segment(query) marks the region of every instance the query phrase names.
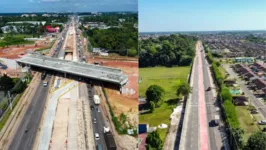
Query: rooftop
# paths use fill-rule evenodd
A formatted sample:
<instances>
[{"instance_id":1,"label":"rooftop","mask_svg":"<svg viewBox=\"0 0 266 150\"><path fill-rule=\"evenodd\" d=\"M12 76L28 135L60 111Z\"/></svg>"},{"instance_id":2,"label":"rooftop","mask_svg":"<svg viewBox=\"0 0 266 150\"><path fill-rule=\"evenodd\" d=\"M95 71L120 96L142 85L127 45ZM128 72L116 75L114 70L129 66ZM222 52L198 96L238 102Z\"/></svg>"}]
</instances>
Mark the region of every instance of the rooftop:
<instances>
[{"instance_id":1,"label":"rooftop","mask_svg":"<svg viewBox=\"0 0 266 150\"><path fill-rule=\"evenodd\" d=\"M128 79L128 77L123 73L121 69L119 69L107 67L96 65L88 64L84 63L65 60L39 55L31 54L29 54L17 60L15 60L19 63L26 64L43 68L54 70L71 74L77 75L94 79L109 82L116 84L123 85L127 83Z\"/></svg>"}]
</instances>

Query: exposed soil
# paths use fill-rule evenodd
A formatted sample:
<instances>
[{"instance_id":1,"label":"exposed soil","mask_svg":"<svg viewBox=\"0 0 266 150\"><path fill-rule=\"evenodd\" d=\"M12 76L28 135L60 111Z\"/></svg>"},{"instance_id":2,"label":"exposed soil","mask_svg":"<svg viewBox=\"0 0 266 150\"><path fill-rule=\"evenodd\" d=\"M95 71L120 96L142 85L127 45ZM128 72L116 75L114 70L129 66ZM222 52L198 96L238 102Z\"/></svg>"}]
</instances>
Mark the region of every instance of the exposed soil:
<instances>
[{"instance_id":1,"label":"exposed soil","mask_svg":"<svg viewBox=\"0 0 266 150\"><path fill-rule=\"evenodd\" d=\"M24 45L23 47L23 45L19 45L19 47L16 45L11 46L4 48L1 47L0 50L0 57L5 58L12 59L16 59L25 54L27 50L28 51L32 51L31 52L36 50L37 49L48 47L50 46L51 42L51 41L46 40L44 41L38 41L34 42L38 45L35 46L35 44Z\"/></svg>"},{"instance_id":2,"label":"exposed soil","mask_svg":"<svg viewBox=\"0 0 266 150\"><path fill-rule=\"evenodd\" d=\"M104 65L109 67L120 68L124 73L128 75L128 83L123 87L122 94L120 94L120 91L112 89L106 89L111 106L113 107L114 113L118 116L122 113L126 114L128 118L128 120L131 124L136 125L138 124L138 62L136 61L129 61L109 60L93 59L89 59L89 62L92 63L95 61L101 62L102 61Z\"/></svg>"}]
</instances>

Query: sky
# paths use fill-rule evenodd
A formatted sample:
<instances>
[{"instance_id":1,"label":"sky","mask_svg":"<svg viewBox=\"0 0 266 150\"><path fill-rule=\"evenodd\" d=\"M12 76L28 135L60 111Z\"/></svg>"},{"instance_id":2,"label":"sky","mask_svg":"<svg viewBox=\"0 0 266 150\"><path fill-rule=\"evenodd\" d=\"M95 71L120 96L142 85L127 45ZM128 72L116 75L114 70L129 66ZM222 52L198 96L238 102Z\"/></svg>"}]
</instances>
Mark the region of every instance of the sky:
<instances>
[{"instance_id":1,"label":"sky","mask_svg":"<svg viewBox=\"0 0 266 150\"><path fill-rule=\"evenodd\" d=\"M102 11L106 12L111 11L137 11L138 7L138 0L0 0L0 13L4 13L35 12L88 12L98 12Z\"/></svg>"},{"instance_id":2,"label":"sky","mask_svg":"<svg viewBox=\"0 0 266 150\"><path fill-rule=\"evenodd\" d=\"M139 32L156 32L179 31L208 31L241 30L266 30L266 0L139 0Z\"/></svg>"}]
</instances>

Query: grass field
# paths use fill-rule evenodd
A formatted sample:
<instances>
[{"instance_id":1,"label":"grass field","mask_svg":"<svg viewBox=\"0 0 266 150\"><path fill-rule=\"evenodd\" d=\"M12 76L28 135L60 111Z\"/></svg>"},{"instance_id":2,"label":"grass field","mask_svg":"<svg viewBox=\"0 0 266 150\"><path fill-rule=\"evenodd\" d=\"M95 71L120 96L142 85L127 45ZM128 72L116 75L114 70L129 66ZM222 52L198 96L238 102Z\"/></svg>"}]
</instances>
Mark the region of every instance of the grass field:
<instances>
[{"instance_id":1,"label":"grass field","mask_svg":"<svg viewBox=\"0 0 266 150\"><path fill-rule=\"evenodd\" d=\"M149 113L140 115L139 118L139 123L146 123L150 125L148 126L157 126L162 123L167 124L169 124L170 118L169 118L171 113L172 113L173 108L177 106L178 99L175 93L178 86L182 81L187 81L187 79L190 69L189 65L188 67L178 67L168 68L164 67L144 68L140 68L139 70L141 79L142 77L142 81L139 85L139 92L141 97L145 97L145 94L146 90L150 85L155 84L159 85L164 88L164 89L166 93L164 97L164 102L160 107L155 109L153 113ZM163 141L163 143L167 133L167 129L158 129L160 136ZM173 103L169 103L170 101L175 102Z\"/></svg>"},{"instance_id":2,"label":"grass field","mask_svg":"<svg viewBox=\"0 0 266 150\"><path fill-rule=\"evenodd\" d=\"M259 131L259 127L258 127L256 119L254 118L257 118L252 116L254 115L251 115L247 109L247 106L236 106L236 109L237 113L241 128L244 130L244 141L247 141L249 136L253 133L257 131Z\"/></svg>"},{"instance_id":3,"label":"grass field","mask_svg":"<svg viewBox=\"0 0 266 150\"><path fill-rule=\"evenodd\" d=\"M152 68L140 68L139 70L139 74L142 80L142 81L139 85L139 93L140 97L145 97L145 93L147 89L150 85L156 84L161 86L162 87L163 87L166 92L165 98L166 100L174 98L176 98L176 91L177 87L181 81L187 81L188 74L189 74L190 67L174 67L170 68L162 67L156 67Z\"/></svg>"}]
</instances>

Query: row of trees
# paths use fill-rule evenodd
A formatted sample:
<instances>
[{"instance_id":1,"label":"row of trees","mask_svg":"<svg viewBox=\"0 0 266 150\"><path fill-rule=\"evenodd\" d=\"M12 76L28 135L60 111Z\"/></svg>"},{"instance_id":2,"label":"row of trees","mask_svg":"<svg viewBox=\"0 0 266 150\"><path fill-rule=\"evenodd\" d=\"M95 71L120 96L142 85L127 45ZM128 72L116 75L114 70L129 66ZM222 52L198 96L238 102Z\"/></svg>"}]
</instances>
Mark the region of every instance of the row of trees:
<instances>
[{"instance_id":1,"label":"row of trees","mask_svg":"<svg viewBox=\"0 0 266 150\"><path fill-rule=\"evenodd\" d=\"M177 35L173 34L169 36L160 36L159 38L155 39L149 38L151 39L143 40L139 41L140 48L139 59L139 66L142 67L166 66L176 66L174 65L185 66L190 65L194 57L195 53L195 43L197 40L197 38L191 36L183 35Z\"/></svg>"},{"instance_id":2,"label":"row of trees","mask_svg":"<svg viewBox=\"0 0 266 150\"><path fill-rule=\"evenodd\" d=\"M246 144L245 144L243 139L244 131L240 126L239 120L238 119L236 110L235 106L232 102L232 96L229 89L224 85L223 84L224 79L223 78L220 71L218 69L219 63L216 62L213 58L211 54L207 45L204 45L205 50L207 54L207 56L206 54L208 60L212 65L212 70L214 74L215 79L220 91L219 92L221 98L227 125L228 125L229 129L231 133L229 134L233 134L233 140L235 144L236 144L238 149L250 150L257 149L266 149L266 143L265 145L266 135L261 131L257 132L250 136Z\"/></svg>"},{"instance_id":3,"label":"row of trees","mask_svg":"<svg viewBox=\"0 0 266 150\"><path fill-rule=\"evenodd\" d=\"M129 23L134 24L138 22L138 15L135 13L122 13L124 14L118 13L104 13L101 15L95 15L83 16L81 19L81 21L83 24L87 22L104 22L106 25L111 26L118 26L121 22L120 23L119 19L123 19L125 22Z\"/></svg>"},{"instance_id":4,"label":"row of trees","mask_svg":"<svg viewBox=\"0 0 266 150\"><path fill-rule=\"evenodd\" d=\"M56 23L66 23L68 20L68 16L66 15L59 15L58 17L54 16L46 17L39 15L35 16L24 17L18 16L2 16L0 19L0 25L1 27L7 25L8 22L25 21L46 21L47 24Z\"/></svg>"},{"instance_id":5,"label":"row of trees","mask_svg":"<svg viewBox=\"0 0 266 150\"><path fill-rule=\"evenodd\" d=\"M124 23L121 27L117 28L118 27L101 30L97 28L92 29L87 29L83 28L86 34L89 38L89 40L93 47L96 47L106 49L110 51L108 52L113 52L122 55L126 56L125 55L133 57L137 55L139 53L137 52L138 46L138 32L137 28L134 27L133 24L128 23Z\"/></svg>"}]
</instances>

